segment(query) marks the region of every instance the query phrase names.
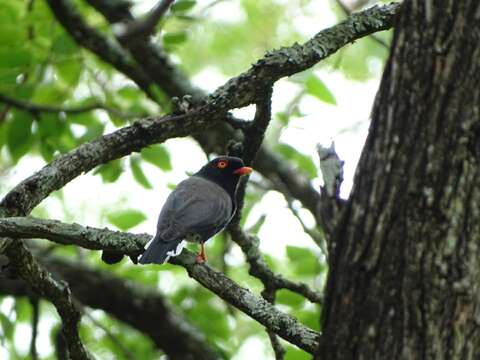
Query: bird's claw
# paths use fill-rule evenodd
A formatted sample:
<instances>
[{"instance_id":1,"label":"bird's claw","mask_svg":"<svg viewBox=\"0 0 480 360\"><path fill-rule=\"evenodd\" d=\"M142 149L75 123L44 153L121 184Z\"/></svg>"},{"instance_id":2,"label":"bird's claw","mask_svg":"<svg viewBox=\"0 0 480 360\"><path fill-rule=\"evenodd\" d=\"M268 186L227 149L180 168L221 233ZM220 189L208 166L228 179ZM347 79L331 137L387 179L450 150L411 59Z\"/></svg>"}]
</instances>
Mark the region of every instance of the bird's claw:
<instances>
[{"instance_id":1,"label":"bird's claw","mask_svg":"<svg viewBox=\"0 0 480 360\"><path fill-rule=\"evenodd\" d=\"M204 255L200 254L199 253L196 257L196 264L202 264L206 262L206 259Z\"/></svg>"}]
</instances>

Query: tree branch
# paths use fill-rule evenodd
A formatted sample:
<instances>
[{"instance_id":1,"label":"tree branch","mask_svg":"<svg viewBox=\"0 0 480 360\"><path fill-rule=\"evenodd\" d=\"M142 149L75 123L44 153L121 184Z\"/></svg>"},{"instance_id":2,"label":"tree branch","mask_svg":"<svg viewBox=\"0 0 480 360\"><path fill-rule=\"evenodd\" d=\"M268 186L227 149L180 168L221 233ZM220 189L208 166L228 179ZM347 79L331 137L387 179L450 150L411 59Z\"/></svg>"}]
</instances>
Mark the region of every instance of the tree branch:
<instances>
[{"instance_id":1,"label":"tree branch","mask_svg":"<svg viewBox=\"0 0 480 360\"><path fill-rule=\"evenodd\" d=\"M30 303L32 310L31 336L29 354L32 360L38 360L38 354L36 345L38 332L38 325L40 312L39 305L39 298L35 297L30 298Z\"/></svg>"},{"instance_id":2,"label":"tree branch","mask_svg":"<svg viewBox=\"0 0 480 360\"><path fill-rule=\"evenodd\" d=\"M184 249L181 255L170 259L170 262L185 267L191 277L223 299L231 304L264 326L268 330L273 332L287 341L310 353L314 352L319 339L319 334L299 323L297 319L280 311L274 306L262 298L255 295L248 290L240 286L224 275L214 270L205 264L199 265L196 262L196 256L191 252L186 252Z\"/></svg>"},{"instance_id":3,"label":"tree branch","mask_svg":"<svg viewBox=\"0 0 480 360\"><path fill-rule=\"evenodd\" d=\"M238 244L246 256L247 261L250 266L249 273L253 276L261 280L264 284L277 289L287 289L293 292L300 294L313 303L321 304L323 300L321 294L318 293L310 289L306 284L300 283L296 283L290 280L284 278L280 275L276 275L266 264L262 257L258 246L259 242L258 238L247 234L237 225L229 227L229 231L232 237L232 240Z\"/></svg>"},{"instance_id":4,"label":"tree branch","mask_svg":"<svg viewBox=\"0 0 480 360\"><path fill-rule=\"evenodd\" d=\"M389 29L392 25L394 18L400 7L400 3L392 3L381 7L375 6L359 13L354 13L344 21L332 27L321 31L308 41L301 45L297 44L267 53L265 57L256 62L248 71L237 77L231 79L207 98L207 102L216 101L219 108L224 110L243 107L256 102L264 88L282 78L303 71L313 66L320 61L333 54L344 46L358 39L378 31Z\"/></svg>"},{"instance_id":5,"label":"tree branch","mask_svg":"<svg viewBox=\"0 0 480 360\"><path fill-rule=\"evenodd\" d=\"M319 334L301 324L294 318L282 312L263 299L253 294L248 290L241 287L223 274L218 272L206 265L198 265L195 260L195 254L185 249L180 255L170 259L171 263L183 266L191 276L201 284L240 310L286 340L308 352L314 351ZM36 237L49 239L56 241L63 237L62 243L69 243L77 245L87 245L91 248L98 249L100 244L110 244L116 251L125 251L124 245L116 244L115 239L118 233L105 230L97 230L102 236L95 236L92 228L84 231L79 230L80 225L73 225L76 230L72 233L71 225L65 226L57 221L43 220L28 218L19 222L17 217L0 219L0 236L6 236L7 232L11 236L21 238L28 234ZM143 234L137 235L124 233L124 240L131 237L131 243L136 244L145 243L150 239ZM36 234L32 234L32 229L39 230ZM13 234L14 229L18 229L18 235ZM136 250L144 250L142 246ZM53 226L47 226L50 221ZM127 247L130 252L132 247ZM20 230L23 226L26 230ZM31 226L27 225L30 221Z\"/></svg>"},{"instance_id":6,"label":"tree branch","mask_svg":"<svg viewBox=\"0 0 480 360\"><path fill-rule=\"evenodd\" d=\"M352 12L349 7L344 4L342 0L336 0L337 5L340 7L346 16L350 16L352 13ZM383 47L388 50L389 48L389 44L388 44L382 39L372 34L371 36L370 34L371 39L372 39L376 42ZM356 7L360 5L358 4L356 4Z\"/></svg>"},{"instance_id":7,"label":"tree branch","mask_svg":"<svg viewBox=\"0 0 480 360\"><path fill-rule=\"evenodd\" d=\"M130 41L134 41L139 38L145 38L151 35L154 31L157 24L164 15L175 0L159 0L157 3L143 18L135 20L126 24L124 29L122 29L122 32L117 35L118 40L122 42L123 41L129 42Z\"/></svg>"},{"instance_id":8,"label":"tree branch","mask_svg":"<svg viewBox=\"0 0 480 360\"><path fill-rule=\"evenodd\" d=\"M281 344L277 336L271 331L267 331L271 344L273 350L275 355L275 360L283 360L285 355L285 350ZM262 293L262 297L266 300L272 304L275 304L276 291L277 290L271 287L266 287Z\"/></svg>"},{"instance_id":9,"label":"tree branch","mask_svg":"<svg viewBox=\"0 0 480 360\"><path fill-rule=\"evenodd\" d=\"M101 229L89 227L85 227L78 224L68 224L53 220L47 220L30 217L10 217L6 218L0 218L0 237L4 236L18 239L27 238L40 238L47 239L62 245L74 245L93 250L120 250L124 253L129 254L136 254L143 252L145 244L151 239L151 235L145 234L133 234L105 229Z\"/></svg>"},{"instance_id":10,"label":"tree branch","mask_svg":"<svg viewBox=\"0 0 480 360\"><path fill-rule=\"evenodd\" d=\"M147 146L155 143L162 142L169 138L183 136L198 131L210 128L223 118L222 114L212 111L214 107L208 108L206 107L183 115L141 119L128 126L106 135L88 143L83 144L68 153L61 156L19 184L6 195L0 203L0 216L2 207L11 210L10 215L14 216L27 214L46 197L53 191L59 189L76 177L101 164L129 154L134 151L138 151Z\"/></svg>"}]
</instances>

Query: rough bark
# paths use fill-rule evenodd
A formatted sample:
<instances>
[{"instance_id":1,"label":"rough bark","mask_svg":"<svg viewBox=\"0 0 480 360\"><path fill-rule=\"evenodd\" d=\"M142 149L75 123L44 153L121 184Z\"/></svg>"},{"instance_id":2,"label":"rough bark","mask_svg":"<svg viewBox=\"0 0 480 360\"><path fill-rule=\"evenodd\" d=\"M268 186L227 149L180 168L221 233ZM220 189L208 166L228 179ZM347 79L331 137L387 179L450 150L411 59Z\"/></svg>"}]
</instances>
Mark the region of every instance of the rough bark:
<instances>
[{"instance_id":1,"label":"rough bark","mask_svg":"<svg viewBox=\"0 0 480 360\"><path fill-rule=\"evenodd\" d=\"M476 0L448 0L436 1L410 0L405 2L395 33L392 52L385 71L373 111L371 127L355 178L355 184L341 223L335 235L336 246L331 257L331 266L322 318L322 335L317 359L478 359L480 355L480 210L480 141L480 3Z\"/></svg>"}]
</instances>

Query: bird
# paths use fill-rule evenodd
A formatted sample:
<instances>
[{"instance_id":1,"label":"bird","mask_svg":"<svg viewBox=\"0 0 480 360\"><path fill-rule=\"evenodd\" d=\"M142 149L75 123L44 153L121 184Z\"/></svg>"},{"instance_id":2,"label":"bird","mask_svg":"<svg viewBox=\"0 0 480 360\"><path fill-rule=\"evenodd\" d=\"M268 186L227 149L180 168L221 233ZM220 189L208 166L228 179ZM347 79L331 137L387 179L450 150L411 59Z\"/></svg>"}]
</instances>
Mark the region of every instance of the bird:
<instances>
[{"instance_id":1,"label":"bird","mask_svg":"<svg viewBox=\"0 0 480 360\"><path fill-rule=\"evenodd\" d=\"M179 255L186 241L199 243L201 248L196 258L196 263L202 263L206 261L206 256L204 246L205 242L226 227L236 212L236 203L235 196L240 177L251 173L253 169L245 165L241 158L229 156L220 156L210 161L196 173L179 183L175 189L171 192L162 208L158 219L156 235L139 259L139 264L161 264L167 261L170 257Z\"/></svg>"}]
</instances>

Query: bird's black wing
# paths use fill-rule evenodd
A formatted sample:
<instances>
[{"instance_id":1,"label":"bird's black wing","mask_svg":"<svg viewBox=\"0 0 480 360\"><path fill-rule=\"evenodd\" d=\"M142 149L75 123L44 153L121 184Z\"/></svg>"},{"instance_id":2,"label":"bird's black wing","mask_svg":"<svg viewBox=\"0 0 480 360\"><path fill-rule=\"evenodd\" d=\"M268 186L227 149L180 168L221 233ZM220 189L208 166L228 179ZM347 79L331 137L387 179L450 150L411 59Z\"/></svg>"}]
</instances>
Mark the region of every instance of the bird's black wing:
<instances>
[{"instance_id":1,"label":"bird's black wing","mask_svg":"<svg viewBox=\"0 0 480 360\"><path fill-rule=\"evenodd\" d=\"M201 235L204 241L219 231L226 225L232 214L232 202L226 191L216 184L208 180L195 176L193 176L188 179L180 183L175 190L169 197L160 214L157 228L157 232L164 241L183 239L189 234L194 233Z\"/></svg>"},{"instance_id":2,"label":"bird's black wing","mask_svg":"<svg viewBox=\"0 0 480 360\"><path fill-rule=\"evenodd\" d=\"M230 197L224 189L210 181L197 176L193 176L181 182L169 196L161 211L157 226L157 233L153 241L140 259L140 263L163 263L170 253L178 253L177 247L189 234L199 234L202 241L205 241L226 226L232 215L233 205Z\"/></svg>"}]
</instances>

